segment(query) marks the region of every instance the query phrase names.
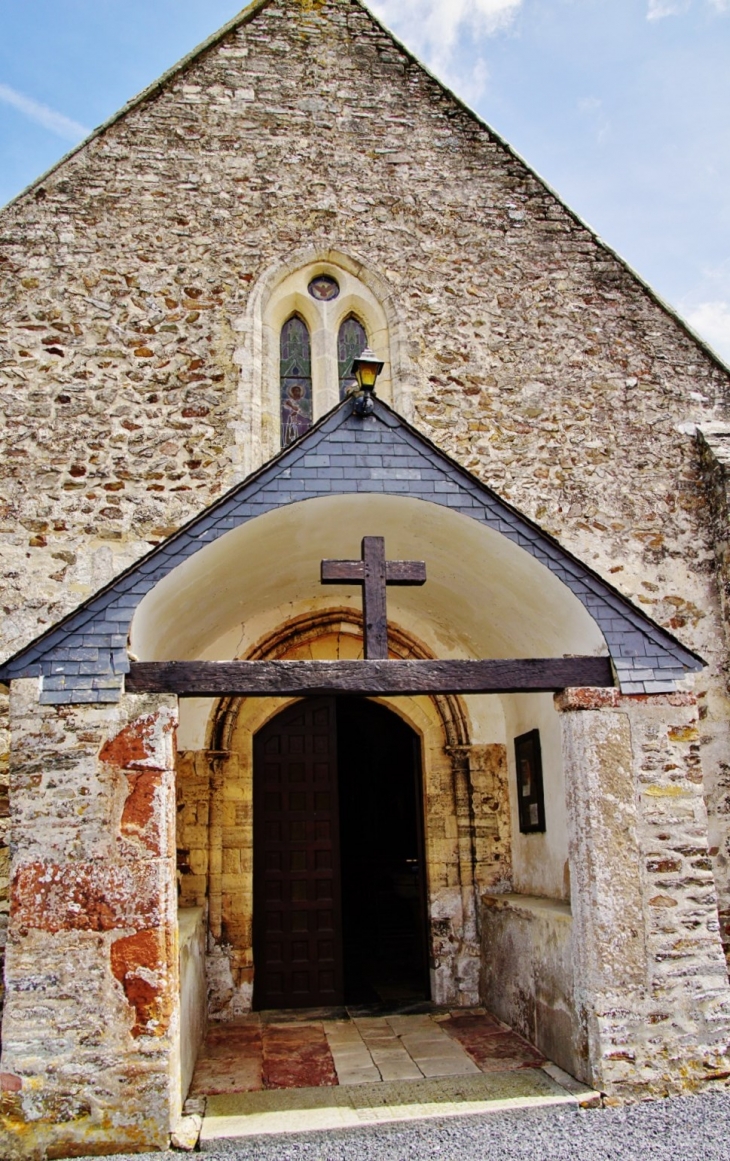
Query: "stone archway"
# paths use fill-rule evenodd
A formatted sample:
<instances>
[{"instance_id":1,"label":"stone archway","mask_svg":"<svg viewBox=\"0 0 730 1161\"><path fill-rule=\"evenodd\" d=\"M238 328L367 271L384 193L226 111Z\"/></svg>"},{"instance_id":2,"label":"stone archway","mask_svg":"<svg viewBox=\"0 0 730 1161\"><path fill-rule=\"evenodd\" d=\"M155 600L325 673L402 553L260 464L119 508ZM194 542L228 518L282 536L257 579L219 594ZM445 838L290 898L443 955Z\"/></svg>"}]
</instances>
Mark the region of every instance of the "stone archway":
<instances>
[{"instance_id":1,"label":"stone archway","mask_svg":"<svg viewBox=\"0 0 730 1161\"><path fill-rule=\"evenodd\" d=\"M326 556L347 556L360 533L383 532L394 556L428 559L428 582L424 590L396 589L389 600L389 641L392 658L533 656L605 652L605 643L596 624L572 591L527 553L497 533L445 507L404 496L350 494L287 504L228 532L168 575L140 604L132 625L132 647L141 659L353 660L361 656L361 619L357 594L320 587L318 562ZM432 996L437 1002L467 1004L478 1001L480 966L479 898L486 892L516 890L566 900L567 830L559 723L549 694L521 695L519 709L509 697L435 694L382 699L421 737L424 776ZM252 737L291 697L189 699L181 702L179 814L183 902L208 908L208 964L212 1015L223 1017L250 1009L252 997ZM512 832L508 739L543 722L549 738L550 825L548 834L524 838Z\"/></svg>"},{"instance_id":2,"label":"stone archway","mask_svg":"<svg viewBox=\"0 0 730 1161\"><path fill-rule=\"evenodd\" d=\"M466 1004L478 1001L480 953L477 915L480 893L509 884L511 870L509 805L506 751L498 706L494 707L493 739L489 742L472 740L469 714L464 699L453 695L373 699L399 715L420 739L423 773L429 929L430 992L436 1002ZM252 793L253 737L294 699L230 697L216 702L209 718L205 749L179 755L179 846L192 872L182 876L182 902L191 905L205 901L209 909L209 977L212 1015L222 1017L249 1009L252 1000L253 842ZM248 659L356 658L362 651L361 616L350 608L340 607L297 616L266 635L248 651ZM390 646L393 657L430 657L425 645L396 624L390 627ZM210 825L203 831L198 820L204 815ZM207 879L196 873L205 868Z\"/></svg>"},{"instance_id":3,"label":"stone archway","mask_svg":"<svg viewBox=\"0 0 730 1161\"><path fill-rule=\"evenodd\" d=\"M606 645L597 623L569 587L508 538L444 506L406 496L342 494L285 504L230 530L175 569L141 601L132 624L132 647L142 661L170 658L253 661L357 659L362 654L359 595L320 586L320 561L325 557L350 555L360 534L384 534L391 556L427 559L428 582L423 590L395 588L388 602L390 656L405 659L519 657L606 653ZM419 735L423 755L431 997L439 1003L466 1005L478 1002L483 962L480 927L483 894L517 891L521 897L543 895L567 907L569 860L564 768L559 722L550 694L491 695L425 695L382 698ZM291 696L241 697L190 698L181 702L179 778L179 844L182 853L181 902L207 908L210 1013L222 1019L250 1010L253 994L253 890L252 739L271 717L293 701ZM546 741L547 833L524 836L517 831L511 738L538 725Z\"/></svg>"}]
</instances>

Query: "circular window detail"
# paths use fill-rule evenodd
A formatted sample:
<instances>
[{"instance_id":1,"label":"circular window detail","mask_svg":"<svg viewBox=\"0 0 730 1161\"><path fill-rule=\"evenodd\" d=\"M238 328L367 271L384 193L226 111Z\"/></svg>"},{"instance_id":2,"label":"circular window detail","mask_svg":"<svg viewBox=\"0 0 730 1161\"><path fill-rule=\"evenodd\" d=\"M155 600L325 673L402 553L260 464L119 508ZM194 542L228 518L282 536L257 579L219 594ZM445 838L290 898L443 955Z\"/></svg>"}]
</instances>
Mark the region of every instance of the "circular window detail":
<instances>
[{"instance_id":1,"label":"circular window detail","mask_svg":"<svg viewBox=\"0 0 730 1161\"><path fill-rule=\"evenodd\" d=\"M311 280L308 286L308 293L315 299L321 301L331 301L337 298L340 292L339 285L334 277L324 274L317 276Z\"/></svg>"}]
</instances>

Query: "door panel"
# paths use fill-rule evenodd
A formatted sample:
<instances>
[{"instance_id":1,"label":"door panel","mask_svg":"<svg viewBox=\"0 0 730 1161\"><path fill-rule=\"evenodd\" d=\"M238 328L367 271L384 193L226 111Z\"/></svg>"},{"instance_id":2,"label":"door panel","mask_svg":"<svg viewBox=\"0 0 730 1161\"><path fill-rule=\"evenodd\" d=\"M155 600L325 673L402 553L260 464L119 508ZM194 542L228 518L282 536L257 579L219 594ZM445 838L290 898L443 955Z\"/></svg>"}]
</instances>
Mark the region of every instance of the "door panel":
<instances>
[{"instance_id":1,"label":"door panel","mask_svg":"<svg viewBox=\"0 0 730 1161\"><path fill-rule=\"evenodd\" d=\"M277 716L254 737L254 1005L257 1009L310 1007L343 1003L342 934L339 871L339 820L338 805L336 715L334 698L302 701Z\"/></svg>"}]
</instances>

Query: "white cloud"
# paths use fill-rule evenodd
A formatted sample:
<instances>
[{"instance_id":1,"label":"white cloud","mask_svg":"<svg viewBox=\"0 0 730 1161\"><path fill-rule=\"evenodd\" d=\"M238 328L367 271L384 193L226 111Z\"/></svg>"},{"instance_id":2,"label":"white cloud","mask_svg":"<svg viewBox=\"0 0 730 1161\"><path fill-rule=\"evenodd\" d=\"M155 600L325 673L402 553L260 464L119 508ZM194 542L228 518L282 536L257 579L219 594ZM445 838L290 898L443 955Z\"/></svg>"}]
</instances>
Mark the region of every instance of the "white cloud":
<instances>
[{"instance_id":1,"label":"white cloud","mask_svg":"<svg viewBox=\"0 0 730 1161\"><path fill-rule=\"evenodd\" d=\"M458 85L459 92L472 101L482 93L486 82L486 65L479 59L466 76L461 70L452 74L451 63L460 36L464 33L477 37L493 35L510 24L524 0L368 0L369 5L375 14L409 45L448 85Z\"/></svg>"},{"instance_id":2,"label":"white cloud","mask_svg":"<svg viewBox=\"0 0 730 1161\"><path fill-rule=\"evenodd\" d=\"M77 122L43 104L25 96L7 85L0 83L0 101L10 105L29 118L58 136L75 143L87 136L91 130Z\"/></svg>"},{"instance_id":3,"label":"white cloud","mask_svg":"<svg viewBox=\"0 0 730 1161\"><path fill-rule=\"evenodd\" d=\"M459 98L473 106L485 92L489 75L487 65L483 58L479 57L472 67L463 67L463 62L458 62L462 67L457 67L449 61L438 62L430 65L445 85L457 94Z\"/></svg>"},{"instance_id":4,"label":"white cloud","mask_svg":"<svg viewBox=\"0 0 730 1161\"><path fill-rule=\"evenodd\" d=\"M661 19L673 15L677 15L686 10L689 5L689 0L683 0L683 2L673 2L673 0L648 0L648 4L647 19L651 21Z\"/></svg>"},{"instance_id":5,"label":"white cloud","mask_svg":"<svg viewBox=\"0 0 730 1161\"><path fill-rule=\"evenodd\" d=\"M688 10L694 0L648 0L647 20L651 21L658 20L668 16L678 15ZM719 14L730 12L730 0L707 0L711 7Z\"/></svg>"},{"instance_id":6,"label":"white cloud","mask_svg":"<svg viewBox=\"0 0 730 1161\"><path fill-rule=\"evenodd\" d=\"M730 361L730 301L710 301L702 303L687 313L687 320L694 329L725 359Z\"/></svg>"}]
</instances>

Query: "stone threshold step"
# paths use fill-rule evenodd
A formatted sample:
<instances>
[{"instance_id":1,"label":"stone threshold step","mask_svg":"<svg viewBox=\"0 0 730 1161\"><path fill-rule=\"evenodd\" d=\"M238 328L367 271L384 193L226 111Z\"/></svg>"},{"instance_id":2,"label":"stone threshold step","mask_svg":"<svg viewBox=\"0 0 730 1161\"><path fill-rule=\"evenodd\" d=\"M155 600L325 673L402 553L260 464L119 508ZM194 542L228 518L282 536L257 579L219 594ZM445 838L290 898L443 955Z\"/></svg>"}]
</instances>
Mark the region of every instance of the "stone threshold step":
<instances>
[{"instance_id":1,"label":"stone threshold step","mask_svg":"<svg viewBox=\"0 0 730 1161\"><path fill-rule=\"evenodd\" d=\"M212 1151L220 1140L272 1135L282 1135L433 1118L451 1117L553 1105L579 1105L590 1108L600 1103L600 1096L550 1064L546 1069L524 1069L469 1076L303 1089L284 1089L212 1096L208 1097L200 1139L201 1151Z\"/></svg>"}]
</instances>

